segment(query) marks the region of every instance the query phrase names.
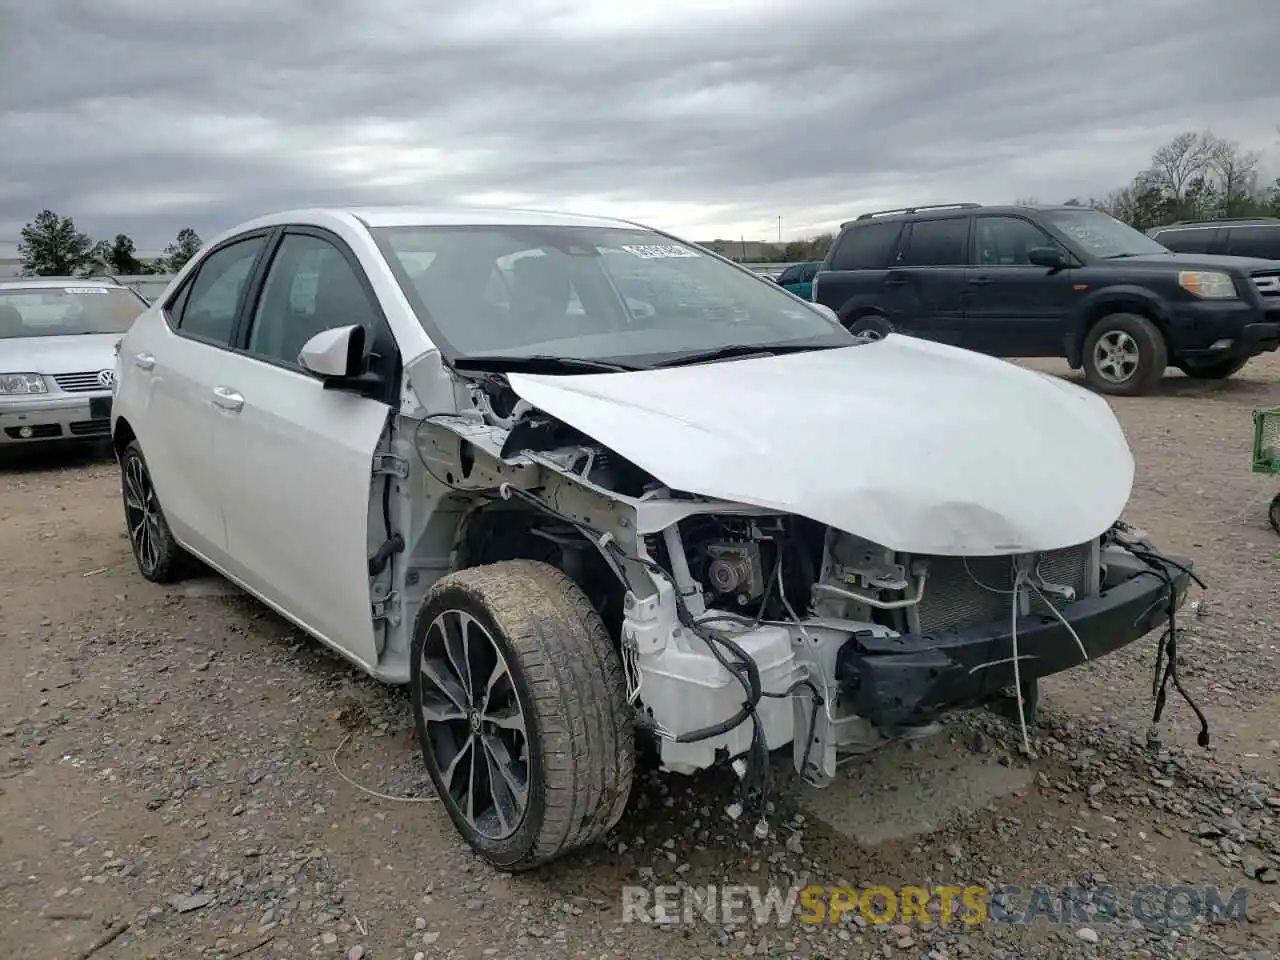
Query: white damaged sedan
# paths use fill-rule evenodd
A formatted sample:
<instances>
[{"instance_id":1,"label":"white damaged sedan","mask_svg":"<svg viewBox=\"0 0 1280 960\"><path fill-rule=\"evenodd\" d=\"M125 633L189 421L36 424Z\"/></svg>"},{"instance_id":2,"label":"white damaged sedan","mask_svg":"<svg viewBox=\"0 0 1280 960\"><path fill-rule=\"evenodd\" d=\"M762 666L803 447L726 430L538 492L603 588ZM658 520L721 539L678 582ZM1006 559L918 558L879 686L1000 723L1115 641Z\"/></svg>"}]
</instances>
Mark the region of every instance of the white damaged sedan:
<instances>
[{"instance_id":1,"label":"white damaged sedan","mask_svg":"<svg viewBox=\"0 0 1280 960\"><path fill-rule=\"evenodd\" d=\"M838 758L926 728L947 712L995 701L1010 689L1025 720L1039 680L1171 626L1194 574L1121 521L1135 470L1123 433L1104 399L997 359L897 335L866 343L843 330L830 313L705 250L630 222L522 211L299 210L245 223L205 246L123 338L112 418L129 537L143 577L168 582L201 560L381 681L409 685L425 765L457 829L477 853L502 870L525 870L600 839L621 817L632 785L638 737L653 742L664 769L686 773L731 762L748 800L760 803L768 752L789 746L796 770L817 786L831 783Z\"/></svg>"}]
</instances>

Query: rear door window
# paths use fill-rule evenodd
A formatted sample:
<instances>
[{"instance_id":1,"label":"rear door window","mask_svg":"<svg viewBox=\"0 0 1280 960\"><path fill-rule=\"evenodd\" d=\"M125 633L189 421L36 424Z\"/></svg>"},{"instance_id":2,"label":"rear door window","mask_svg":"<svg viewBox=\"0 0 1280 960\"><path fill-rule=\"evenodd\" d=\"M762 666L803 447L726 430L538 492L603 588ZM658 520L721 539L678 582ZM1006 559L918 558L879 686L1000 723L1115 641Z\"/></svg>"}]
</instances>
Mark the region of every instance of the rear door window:
<instances>
[{"instance_id":1,"label":"rear door window","mask_svg":"<svg viewBox=\"0 0 1280 960\"><path fill-rule=\"evenodd\" d=\"M1216 234L1220 231L1210 228L1191 228L1162 231L1156 233L1153 239L1175 253L1210 253Z\"/></svg>"},{"instance_id":2,"label":"rear door window","mask_svg":"<svg viewBox=\"0 0 1280 960\"><path fill-rule=\"evenodd\" d=\"M1253 257L1265 259L1280 260L1280 224L1273 226L1245 226L1228 228L1227 251L1228 255Z\"/></svg>"},{"instance_id":3,"label":"rear door window","mask_svg":"<svg viewBox=\"0 0 1280 960\"><path fill-rule=\"evenodd\" d=\"M931 220L923 220L912 223L899 252L896 265L905 267L946 266L966 266L970 217Z\"/></svg>"},{"instance_id":4,"label":"rear door window","mask_svg":"<svg viewBox=\"0 0 1280 960\"><path fill-rule=\"evenodd\" d=\"M868 269L884 269L896 244L902 225L900 221L885 222L871 222L848 228L839 239L831 258L830 269L834 271Z\"/></svg>"}]
</instances>

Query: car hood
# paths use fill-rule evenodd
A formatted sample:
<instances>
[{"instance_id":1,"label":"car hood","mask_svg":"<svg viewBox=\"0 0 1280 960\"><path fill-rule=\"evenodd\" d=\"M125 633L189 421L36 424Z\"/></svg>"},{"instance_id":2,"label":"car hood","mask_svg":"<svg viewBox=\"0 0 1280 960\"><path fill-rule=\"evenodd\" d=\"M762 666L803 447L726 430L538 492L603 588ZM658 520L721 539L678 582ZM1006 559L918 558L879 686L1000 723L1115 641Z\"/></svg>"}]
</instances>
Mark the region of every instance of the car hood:
<instances>
[{"instance_id":1,"label":"car hood","mask_svg":"<svg viewBox=\"0 0 1280 960\"><path fill-rule=\"evenodd\" d=\"M1154 254L1134 256L1108 262L1117 264L1138 263L1173 264L1179 269L1230 270L1239 271L1247 273L1263 269L1275 271L1276 261L1248 257L1191 253L1184 254Z\"/></svg>"},{"instance_id":2,"label":"car hood","mask_svg":"<svg viewBox=\"0 0 1280 960\"><path fill-rule=\"evenodd\" d=\"M4 372L25 373L38 373L48 375L114 370L116 363L115 346L124 334L90 334L0 339Z\"/></svg>"},{"instance_id":3,"label":"car hood","mask_svg":"<svg viewBox=\"0 0 1280 960\"><path fill-rule=\"evenodd\" d=\"M1114 414L1102 398L1064 381L980 354L902 336L891 336L870 344L795 354L636 372L566 376L510 374L511 388L528 403L576 428L652 474L672 489L801 515L907 553L981 556L1054 549L1083 543L1101 534L1119 517L1130 496L1134 473L1132 454Z\"/></svg>"}]
</instances>

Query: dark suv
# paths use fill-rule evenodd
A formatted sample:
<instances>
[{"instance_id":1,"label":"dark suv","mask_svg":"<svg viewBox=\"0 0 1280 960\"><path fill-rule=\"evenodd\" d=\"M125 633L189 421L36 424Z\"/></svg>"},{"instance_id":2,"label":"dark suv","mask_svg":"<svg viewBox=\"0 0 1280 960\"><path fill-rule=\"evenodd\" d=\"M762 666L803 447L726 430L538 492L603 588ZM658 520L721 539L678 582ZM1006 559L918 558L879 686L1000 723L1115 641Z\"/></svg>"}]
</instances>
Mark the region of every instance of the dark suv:
<instances>
[{"instance_id":1,"label":"dark suv","mask_svg":"<svg viewBox=\"0 0 1280 960\"><path fill-rule=\"evenodd\" d=\"M1178 253L1216 254L1260 258L1280 261L1280 219L1272 217L1191 221L1182 221L1151 229L1146 233L1161 244Z\"/></svg>"},{"instance_id":2,"label":"dark suv","mask_svg":"<svg viewBox=\"0 0 1280 960\"><path fill-rule=\"evenodd\" d=\"M1280 348L1280 263L1239 257L1175 254L1155 240L1100 211L1084 207L987 206L961 203L870 213L843 224L814 282L812 300L833 309L853 333L879 336L899 332L1003 357L1064 357L1099 392L1132 396L1153 390L1170 364L1193 377L1219 379L1235 374L1254 355Z\"/></svg>"}]
</instances>

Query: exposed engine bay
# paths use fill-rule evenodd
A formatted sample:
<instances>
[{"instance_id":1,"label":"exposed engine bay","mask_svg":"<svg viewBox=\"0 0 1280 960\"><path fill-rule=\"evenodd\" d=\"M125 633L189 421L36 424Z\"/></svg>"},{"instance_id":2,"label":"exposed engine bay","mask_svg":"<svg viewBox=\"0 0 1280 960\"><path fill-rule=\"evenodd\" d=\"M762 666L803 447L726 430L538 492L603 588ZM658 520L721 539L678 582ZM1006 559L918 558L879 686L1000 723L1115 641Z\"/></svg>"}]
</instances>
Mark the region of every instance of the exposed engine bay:
<instances>
[{"instance_id":1,"label":"exposed engine bay","mask_svg":"<svg viewBox=\"0 0 1280 960\"><path fill-rule=\"evenodd\" d=\"M1033 710L1036 680L1103 655L1164 626L1157 721L1164 702L1164 683L1176 679L1176 614L1195 575L1186 561L1164 556L1139 532L1118 520L1095 537L1053 549L961 556L906 553L807 517L670 489L643 468L562 420L529 406L500 374L467 379L462 414L418 415L410 440L426 476L417 478L418 497L438 517L446 500L459 518L452 566L470 566L519 557L545 560L572 576L592 603L621 652L636 725L653 736L664 768L686 774L729 761L748 787L761 782L768 752L791 745L795 769L817 787L831 783L839 759L927 729L948 712L992 701L1012 689L1021 715ZM387 588L414 593L402 583Z\"/></svg>"}]
</instances>

